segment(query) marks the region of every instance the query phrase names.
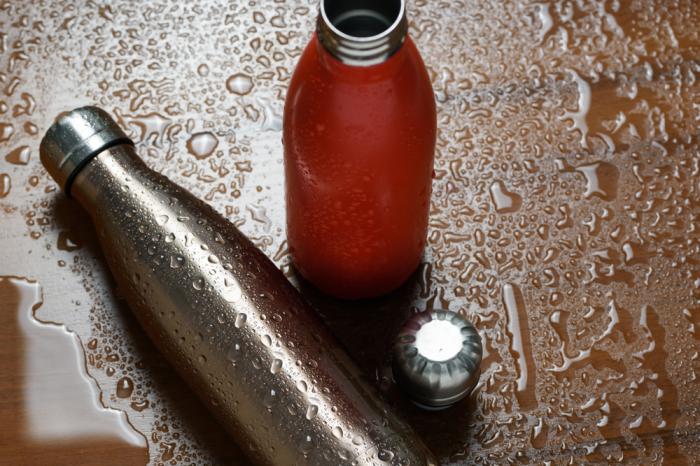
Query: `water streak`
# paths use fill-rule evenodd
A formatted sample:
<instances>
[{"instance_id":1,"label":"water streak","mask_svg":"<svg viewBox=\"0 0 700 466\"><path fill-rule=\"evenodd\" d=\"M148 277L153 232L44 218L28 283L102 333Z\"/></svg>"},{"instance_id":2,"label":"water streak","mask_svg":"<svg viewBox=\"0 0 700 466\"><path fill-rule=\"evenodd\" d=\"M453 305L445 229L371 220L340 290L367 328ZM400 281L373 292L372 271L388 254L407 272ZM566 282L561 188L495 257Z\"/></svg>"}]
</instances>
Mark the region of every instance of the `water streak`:
<instances>
[{"instance_id":1,"label":"water streak","mask_svg":"<svg viewBox=\"0 0 700 466\"><path fill-rule=\"evenodd\" d=\"M537 407L536 384L536 368L532 357L529 324L523 296L518 286L513 284L505 284L502 289L502 296L507 318L507 327L510 340L510 349L516 364L516 396L522 410L528 410Z\"/></svg>"}]
</instances>

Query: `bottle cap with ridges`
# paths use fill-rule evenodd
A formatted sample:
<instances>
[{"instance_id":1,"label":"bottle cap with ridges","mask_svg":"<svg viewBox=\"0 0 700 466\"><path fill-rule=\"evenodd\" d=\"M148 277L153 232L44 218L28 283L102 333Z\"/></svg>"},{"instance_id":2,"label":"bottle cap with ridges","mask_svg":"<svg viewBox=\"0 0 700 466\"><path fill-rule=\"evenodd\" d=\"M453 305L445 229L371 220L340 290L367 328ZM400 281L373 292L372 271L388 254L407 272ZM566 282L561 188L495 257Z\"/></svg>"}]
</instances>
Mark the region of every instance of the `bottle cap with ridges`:
<instances>
[{"instance_id":1,"label":"bottle cap with ridges","mask_svg":"<svg viewBox=\"0 0 700 466\"><path fill-rule=\"evenodd\" d=\"M480 336L472 324L461 315L451 311L435 310L416 314L409 319L403 327L395 340L393 358L393 373L398 386L416 403L426 408L437 409L449 407L470 394L479 379L482 354L482 345Z\"/></svg>"}]
</instances>

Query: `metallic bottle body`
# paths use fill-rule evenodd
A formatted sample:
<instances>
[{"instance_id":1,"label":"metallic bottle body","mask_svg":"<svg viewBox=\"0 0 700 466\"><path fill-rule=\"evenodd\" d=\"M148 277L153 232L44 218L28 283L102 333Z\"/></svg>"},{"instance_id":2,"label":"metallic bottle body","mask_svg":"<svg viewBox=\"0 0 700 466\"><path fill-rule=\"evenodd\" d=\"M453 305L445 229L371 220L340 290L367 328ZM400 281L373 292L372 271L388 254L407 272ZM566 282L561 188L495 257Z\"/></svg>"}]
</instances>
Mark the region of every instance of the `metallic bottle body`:
<instances>
[{"instance_id":1,"label":"metallic bottle body","mask_svg":"<svg viewBox=\"0 0 700 466\"><path fill-rule=\"evenodd\" d=\"M410 428L390 413L362 380L358 371L286 278L246 237L211 208L148 167L138 158L129 144L110 148L91 160L75 178L71 194L87 209L92 217L111 270L134 313L154 342L256 463L275 465L347 465L435 464Z\"/></svg>"}]
</instances>

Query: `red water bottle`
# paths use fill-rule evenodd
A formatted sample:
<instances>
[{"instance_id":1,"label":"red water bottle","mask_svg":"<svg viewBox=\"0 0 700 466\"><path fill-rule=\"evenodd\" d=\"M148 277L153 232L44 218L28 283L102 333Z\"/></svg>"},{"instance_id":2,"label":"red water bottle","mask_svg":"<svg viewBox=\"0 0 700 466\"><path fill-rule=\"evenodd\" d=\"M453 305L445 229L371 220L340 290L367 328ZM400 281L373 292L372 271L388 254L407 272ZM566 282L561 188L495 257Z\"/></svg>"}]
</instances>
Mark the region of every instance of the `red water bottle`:
<instances>
[{"instance_id":1,"label":"red water bottle","mask_svg":"<svg viewBox=\"0 0 700 466\"><path fill-rule=\"evenodd\" d=\"M419 53L408 33L405 0L322 0L316 33L302 55L292 78L285 105L284 132L288 241L295 266L304 277L325 292L338 297L355 299L378 296L396 288L406 280L419 264L426 241L436 134L436 110L431 82Z\"/></svg>"}]
</instances>

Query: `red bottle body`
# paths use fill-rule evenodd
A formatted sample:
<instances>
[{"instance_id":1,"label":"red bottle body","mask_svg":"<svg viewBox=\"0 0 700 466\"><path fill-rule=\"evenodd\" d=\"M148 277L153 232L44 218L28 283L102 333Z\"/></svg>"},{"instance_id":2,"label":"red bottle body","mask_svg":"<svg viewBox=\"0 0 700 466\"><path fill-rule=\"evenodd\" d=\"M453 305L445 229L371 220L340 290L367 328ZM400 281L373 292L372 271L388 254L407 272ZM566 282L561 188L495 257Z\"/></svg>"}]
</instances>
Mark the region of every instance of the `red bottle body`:
<instances>
[{"instance_id":1,"label":"red bottle body","mask_svg":"<svg viewBox=\"0 0 700 466\"><path fill-rule=\"evenodd\" d=\"M433 90L423 62L412 40L407 36L401 48L383 63L365 67L344 64L327 52L315 34L302 56L291 81L285 106L284 133L288 241L295 266L304 277L326 293L339 297L354 299L378 296L397 288L410 276L420 262L427 234L436 134L436 114Z\"/></svg>"}]
</instances>

